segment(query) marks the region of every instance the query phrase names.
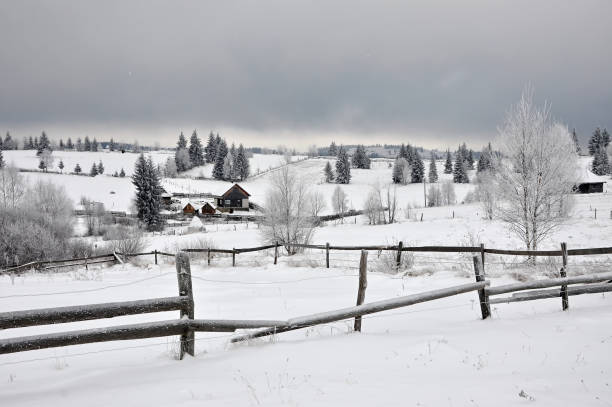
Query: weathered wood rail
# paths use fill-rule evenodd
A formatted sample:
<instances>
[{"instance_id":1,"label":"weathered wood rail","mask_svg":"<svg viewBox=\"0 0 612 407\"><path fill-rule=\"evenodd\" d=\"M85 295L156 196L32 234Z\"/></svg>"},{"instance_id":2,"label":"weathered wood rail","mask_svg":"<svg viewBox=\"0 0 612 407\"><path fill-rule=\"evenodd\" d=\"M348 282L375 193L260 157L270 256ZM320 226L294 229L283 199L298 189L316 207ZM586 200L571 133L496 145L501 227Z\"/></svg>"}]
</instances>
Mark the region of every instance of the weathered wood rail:
<instances>
[{"instance_id":1,"label":"weathered wood rail","mask_svg":"<svg viewBox=\"0 0 612 407\"><path fill-rule=\"evenodd\" d=\"M328 323L355 318L354 331L362 331L362 316L476 291L478 295L482 319L491 317L491 304L514 302L561 297L563 310L569 307L568 296L612 291L612 272L567 277L567 257L571 253L564 242L560 251L543 251L541 255L563 255L563 266L560 277L491 287L486 278L484 263L485 246L460 248L464 252L474 252L473 260L476 282L389 299L364 304L367 286L367 262L368 252L361 247L360 271L356 306L284 320L223 320L195 319L195 313L189 252L228 253L234 256L238 253L274 249L276 257L279 244L250 248L226 250L222 249L189 249L175 255L179 296L174 297L18 311L0 313L0 330L42 325L74 322L130 315L169 311L180 311L180 319L72 331L14 338L0 340L0 354L89 343L171 336L180 336L180 359L186 353L193 356L195 352L195 332L234 332L238 329L259 329L233 338L233 343ZM401 261L401 252L406 251L417 251L415 247L403 247L401 242L396 246L365 246L374 250L397 250L397 262ZM578 249L572 255L612 253L612 248ZM327 245L301 245L305 247L326 249L327 260L330 249L345 250L358 250L351 246L333 246ZM458 247L420 246L418 251L446 252L455 251ZM115 256L159 255L163 253L155 251ZM512 297L490 298L507 293L513 293ZM558 286L558 289L541 290ZM488 249L499 254L500 250Z\"/></svg>"}]
</instances>

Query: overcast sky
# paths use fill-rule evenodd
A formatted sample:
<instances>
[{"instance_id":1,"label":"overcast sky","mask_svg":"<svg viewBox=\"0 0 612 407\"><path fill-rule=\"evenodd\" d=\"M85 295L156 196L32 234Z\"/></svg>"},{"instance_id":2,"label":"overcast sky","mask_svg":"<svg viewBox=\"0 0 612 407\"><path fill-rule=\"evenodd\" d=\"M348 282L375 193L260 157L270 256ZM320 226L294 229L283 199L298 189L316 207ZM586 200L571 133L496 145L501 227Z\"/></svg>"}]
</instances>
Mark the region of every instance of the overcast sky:
<instances>
[{"instance_id":1,"label":"overcast sky","mask_svg":"<svg viewBox=\"0 0 612 407\"><path fill-rule=\"evenodd\" d=\"M345 143L375 143L410 142L429 147L445 148L466 141L475 148L494 137L508 107L517 101L525 84L533 84L538 102L550 101L554 116L579 132L584 140L596 126L612 126L612 1L535 0L481 1L263 1L13 1L0 1L0 132L11 131L16 138L39 134L44 128L52 138L89 135L101 139L140 140L141 144L173 145L180 130L190 134L195 127L204 138L212 128L231 140L249 145L327 145L332 138Z\"/></svg>"}]
</instances>

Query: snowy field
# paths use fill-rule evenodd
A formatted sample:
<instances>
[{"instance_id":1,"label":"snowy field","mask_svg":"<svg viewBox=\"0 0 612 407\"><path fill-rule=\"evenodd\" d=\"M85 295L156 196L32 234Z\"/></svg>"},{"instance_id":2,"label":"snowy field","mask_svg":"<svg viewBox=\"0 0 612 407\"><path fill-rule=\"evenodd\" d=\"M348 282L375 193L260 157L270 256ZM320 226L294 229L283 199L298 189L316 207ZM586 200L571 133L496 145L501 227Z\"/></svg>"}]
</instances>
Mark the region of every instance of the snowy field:
<instances>
[{"instance_id":1,"label":"snowy field","mask_svg":"<svg viewBox=\"0 0 612 407\"><path fill-rule=\"evenodd\" d=\"M7 406L60 405L64 406L239 405L243 406L322 405L518 406L522 405L557 406L562 405L607 406L612 398L612 325L603 322L612 320L612 298L607 294L570 297L570 310L563 313L559 299L493 306L493 318L482 322L475 292L364 317L362 333L351 333L352 320L300 330L240 345L228 343L233 334L196 333L196 356L177 361L177 338L100 343L20 353L0 356L0 404ZM245 267L207 267L199 263L192 266L196 318L282 319L354 305L358 281L355 270L287 267L282 260L279 266ZM8 277L0 278L0 305L4 311L177 295L177 284L173 265L137 267L121 265L112 267L45 275L24 275L12 283ZM366 302L472 282L474 277L460 277L450 271L428 276L402 278L369 272ZM178 318L178 311L94 321L0 331L0 338L102 326ZM506 278L493 278L493 286L511 281Z\"/></svg>"}]
</instances>

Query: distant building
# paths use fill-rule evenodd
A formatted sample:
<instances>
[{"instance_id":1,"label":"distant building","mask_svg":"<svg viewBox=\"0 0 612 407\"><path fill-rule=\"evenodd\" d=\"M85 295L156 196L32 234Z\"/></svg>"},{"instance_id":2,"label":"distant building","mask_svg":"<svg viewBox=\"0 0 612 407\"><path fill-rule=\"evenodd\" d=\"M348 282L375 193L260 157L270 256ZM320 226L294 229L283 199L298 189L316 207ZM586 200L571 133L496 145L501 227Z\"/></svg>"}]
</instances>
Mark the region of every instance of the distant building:
<instances>
[{"instance_id":1,"label":"distant building","mask_svg":"<svg viewBox=\"0 0 612 407\"><path fill-rule=\"evenodd\" d=\"M232 213L235 211L249 211L249 200L250 194L240 186L238 184L234 184L231 188L227 190L224 194L216 198L217 204L217 208L219 211Z\"/></svg>"},{"instance_id":2,"label":"distant building","mask_svg":"<svg viewBox=\"0 0 612 407\"><path fill-rule=\"evenodd\" d=\"M596 175L589 170L588 168L583 166L583 167L579 169L576 177L577 181L573 189L575 194L576 193L584 194L589 193L600 193L604 192L603 184L606 182L604 177ZM585 160L584 163L589 162Z\"/></svg>"}]
</instances>

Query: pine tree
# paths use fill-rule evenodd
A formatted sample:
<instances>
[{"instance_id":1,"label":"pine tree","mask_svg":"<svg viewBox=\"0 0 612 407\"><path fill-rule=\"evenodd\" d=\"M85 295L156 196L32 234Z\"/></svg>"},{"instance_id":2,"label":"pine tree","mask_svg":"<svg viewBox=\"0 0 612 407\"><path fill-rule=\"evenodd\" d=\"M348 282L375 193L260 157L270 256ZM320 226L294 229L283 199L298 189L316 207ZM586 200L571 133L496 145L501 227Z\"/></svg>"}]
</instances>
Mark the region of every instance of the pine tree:
<instances>
[{"instance_id":1,"label":"pine tree","mask_svg":"<svg viewBox=\"0 0 612 407\"><path fill-rule=\"evenodd\" d=\"M74 171L76 174L80 174L82 170L81 169L80 165L77 163L74 169Z\"/></svg>"},{"instance_id":2,"label":"pine tree","mask_svg":"<svg viewBox=\"0 0 612 407\"><path fill-rule=\"evenodd\" d=\"M126 177L124 176L126 175L124 170L122 167L119 174L119 177Z\"/></svg>"},{"instance_id":3,"label":"pine tree","mask_svg":"<svg viewBox=\"0 0 612 407\"><path fill-rule=\"evenodd\" d=\"M39 162L38 168L44 171L45 173L46 171L46 167L45 163L43 159L40 159Z\"/></svg>"},{"instance_id":4,"label":"pine tree","mask_svg":"<svg viewBox=\"0 0 612 407\"><path fill-rule=\"evenodd\" d=\"M3 145L3 149L6 150L12 150L16 149L10 134L7 130Z\"/></svg>"},{"instance_id":5,"label":"pine tree","mask_svg":"<svg viewBox=\"0 0 612 407\"><path fill-rule=\"evenodd\" d=\"M224 140L220 140L215 155L215 161L212 174L215 179L220 179L220 180L224 179L224 175L223 171L224 161L228 153L227 145Z\"/></svg>"},{"instance_id":6,"label":"pine tree","mask_svg":"<svg viewBox=\"0 0 612 407\"><path fill-rule=\"evenodd\" d=\"M334 141L332 141L329 147L328 154L331 156L336 156L338 153L337 147Z\"/></svg>"},{"instance_id":7,"label":"pine tree","mask_svg":"<svg viewBox=\"0 0 612 407\"><path fill-rule=\"evenodd\" d=\"M240 181L244 180L248 178L250 174L250 169L249 160L246 154L243 144L240 144L238 149L237 160L237 165Z\"/></svg>"},{"instance_id":8,"label":"pine tree","mask_svg":"<svg viewBox=\"0 0 612 407\"><path fill-rule=\"evenodd\" d=\"M114 150L115 152L116 145L115 147L115 143L112 137L109 142L109 151L113 152Z\"/></svg>"},{"instance_id":9,"label":"pine tree","mask_svg":"<svg viewBox=\"0 0 612 407\"><path fill-rule=\"evenodd\" d=\"M342 145L338 148L338 155L336 163L336 183L342 184L346 184L350 183L351 174L350 173L350 164L348 156Z\"/></svg>"},{"instance_id":10,"label":"pine tree","mask_svg":"<svg viewBox=\"0 0 612 407\"><path fill-rule=\"evenodd\" d=\"M572 131L572 139L574 143L576 151L576 152L579 156L581 153L581 148L578 139L575 127Z\"/></svg>"},{"instance_id":11,"label":"pine tree","mask_svg":"<svg viewBox=\"0 0 612 407\"><path fill-rule=\"evenodd\" d=\"M324 173L325 181L326 183L330 183L334 181L334 175L332 167L329 161L327 161L325 166L324 169Z\"/></svg>"},{"instance_id":12,"label":"pine tree","mask_svg":"<svg viewBox=\"0 0 612 407\"><path fill-rule=\"evenodd\" d=\"M0 135L0 151L3 150L3 145L4 143L2 138ZM25 148L26 144L24 141L24 143L24 149L27 149Z\"/></svg>"},{"instance_id":13,"label":"pine tree","mask_svg":"<svg viewBox=\"0 0 612 407\"><path fill-rule=\"evenodd\" d=\"M370 159L367 155L364 145L358 145L353 156L351 161L354 168L366 169L370 169Z\"/></svg>"},{"instance_id":14,"label":"pine tree","mask_svg":"<svg viewBox=\"0 0 612 407\"><path fill-rule=\"evenodd\" d=\"M91 151L93 152L97 152L98 150L98 143L96 139L97 138L94 138L91 144Z\"/></svg>"},{"instance_id":15,"label":"pine tree","mask_svg":"<svg viewBox=\"0 0 612 407\"><path fill-rule=\"evenodd\" d=\"M479 173L483 171L489 171L493 169L493 153L491 143L488 143L488 145L482 149L482 150L477 166L477 172Z\"/></svg>"},{"instance_id":16,"label":"pine tree","mask_svg":"<svg viewBox=\"0 0 612 407\"><path fill-rule=\"evenodd\" d=\"M412 149L412 160L411 167L412 165L411 183L420 183L424 182L425 172L424 163L416 149Z\"/></svg>"},{"instance_id":17,"label":"pine tree","mask_svg":"<svg viewBox=\"0 0 612 407\"><path fill-rule=\"evenodd\" d=\"M96 163L94 162L91 168L90 172L90 176L94 177L98 175L98 169Z\"/></svg>"},{"instance_id":18,"label":"pine tree","mask_svg":"<svg viewBox=\"0 0 612 407\"><path fill-rule=\"evenodd\" d=\"M74 149L74 146L72 141L71 138L68 138L66 145L67 149L71 149L70 150Z\"/></svg>"},{"instance_id":19,"label":"pine tree","mask_svg":"<svg viewBox=\"0 0 612 407\"><path fill-rule=\"evenodd\" d=\"M84 151L91 151L91 143L88 136L86 136L84 140Z\"/></svg>"},{"instance_id":20,"label":"pine tree","mask_svg":"<svg viewBox=\"0 0 612 407\"><path fill-rule=\"evenodd\" d=\"M600 146L595 153L592 164L592 171L594 174L602 176L610 173L610 169L609 160L607 154L606 149Z\"/></svg>"},{"instance_id":21,"label":"pine tree","mask_svg":"<svg viewBox=\"0 0 612 407\"><path fill-rule=\"evenodd\" d=\"M136 189L136 200L137 216L144 224L148 230L159 230L164 226L160 215L161 205L161 188L159 176L151 157L145 159L143 154L140 154L135 166L134 174L132 176L132 182Z\"/></svg>"},{"instance_id":22,"label":"pine tree","mask_svg":"<svg viewBox=\"0 0 612 407\"><path fill-rule=\"evenodd\" d=\"M60 160L58 166L58 167L63 174L63 172L64 164L62 160Z\"/></svg>"},{"instance_id":23,"label":"pine tree","mask_svg":"<svg viewBox=\"0 0 612 407\"><path fill-rule=\"evenodd\" d=\"M460 145L460 147L455 155L455 161L453 171L453 182L458 183L469 183L469 179L467 175L466 161L464 160L464 156L462 150Z\"/></svg>"},{"instance_id":24,"label":"pine tree","mask_svg":"<svg viewBox=\"0 0 612 407\"><path fill-rule=\"evenodd\" d=\"M402 144L399 151L398 158L401 158L408 159L408 156L406 148L404 144L402 142Z\"/></svg>"},{"instance_id":25,"label":"pine tree","mask_svg":"<svg viewBox=\"0 0 612 407\"><path fill-rule=\"evenodd\" d=\"M63 140L64 139L60 139L59 144L59 148L60 150L64 150L65 148L65 146Z\"/></svg>"},{"instance_id":26,"label":"pine tree","mask_svg":"<svg viewBox=\"0 0 612 407\"><path fill-rule=\"evenodd\" d=\"M467 163L467 168L471 170L475 169L474 168L474 164L473 151L471 148L467 153L466 161Z\"/></svg>"},{"instance_id":27,"label":"pine tree","mask_svg":"<svg viewBox=\"0 0 612 407\"><path fill-rule=\"evenodd\" d=\"M186 149L187 147L187 141L183 133L184 132L181 132L177 143L177 150L180 149Z\"/></svg>"},{"instance_id":28,"label":"pine tree","mask_svg":"<svg viewBox=\"0 0 612 407\"><path fill-rule=\"evenodd\" d=\"M43 131L39 142L37 148L37 156L40 156L44 150L48 150L51 151L50 143L48 138L45 132Z\"/></svg>"},{"instance_id":29,"label":"pine tree","mask_svg":"<svg viewBox=\"0 0 612 407\"><path fill-rule=\"evenodd\" d=\"M209 134L206 147L204 149L206 163L214 163L215 161L215 156L217 147L215 137L212 131Z\"/></svg>"},{"instance_id":30,"label":"pine tree","mask_svg":"<svg viewBox=\"0 0 612 407\"><path fill-rule=\"evenodd\" d=\"M76 150L79 151L83 151L83 144L81 138L78 138L77 141L76 146Z\"/></svg>"},{"instance_id":31,"label":"pine tree","mask_svg":"<svg viewBox=\"0 0 612 407\"><path fill-rule=\"evenodd\" d=\"M104 168L102 161L100 160L98 165L98 169L97 169L99 174L103 174L105 169Z\"/></svg>"},{"instance_id":32,"label":"pine tree","mask_svg":"<svg viewBox=\"0 0 612 407\"><path fill-rule=\"evenodd\" d=\"M431 159L429 167L429 171L428 178L430 183L434 183L438 181L438 177L436 165L435 156L433 152L431 154Z\"/></svg>"},{"instance_id":33,"label":"pine tree","mask_svg":"<svg viewBox=\"0 0 612 407\"><path fill-rule=\"evenodd\" d=\"M4 162L2 149L0 147L0 169L4 168L5 164Z\"/></svg>"},{"instance_id":34,"label":"pine tree","mask_svg":"<svg viewBox=\"0 0 612 407\"><path fill-rule=\"evenodd\" d=\"M201 142L197 134L196 130L194 130L190 139L190 144L188 152L189 152L189 157L191 162L193 166L200 166L204 165L204 156L202 147Z\"/></svg>"}]
</instances>

